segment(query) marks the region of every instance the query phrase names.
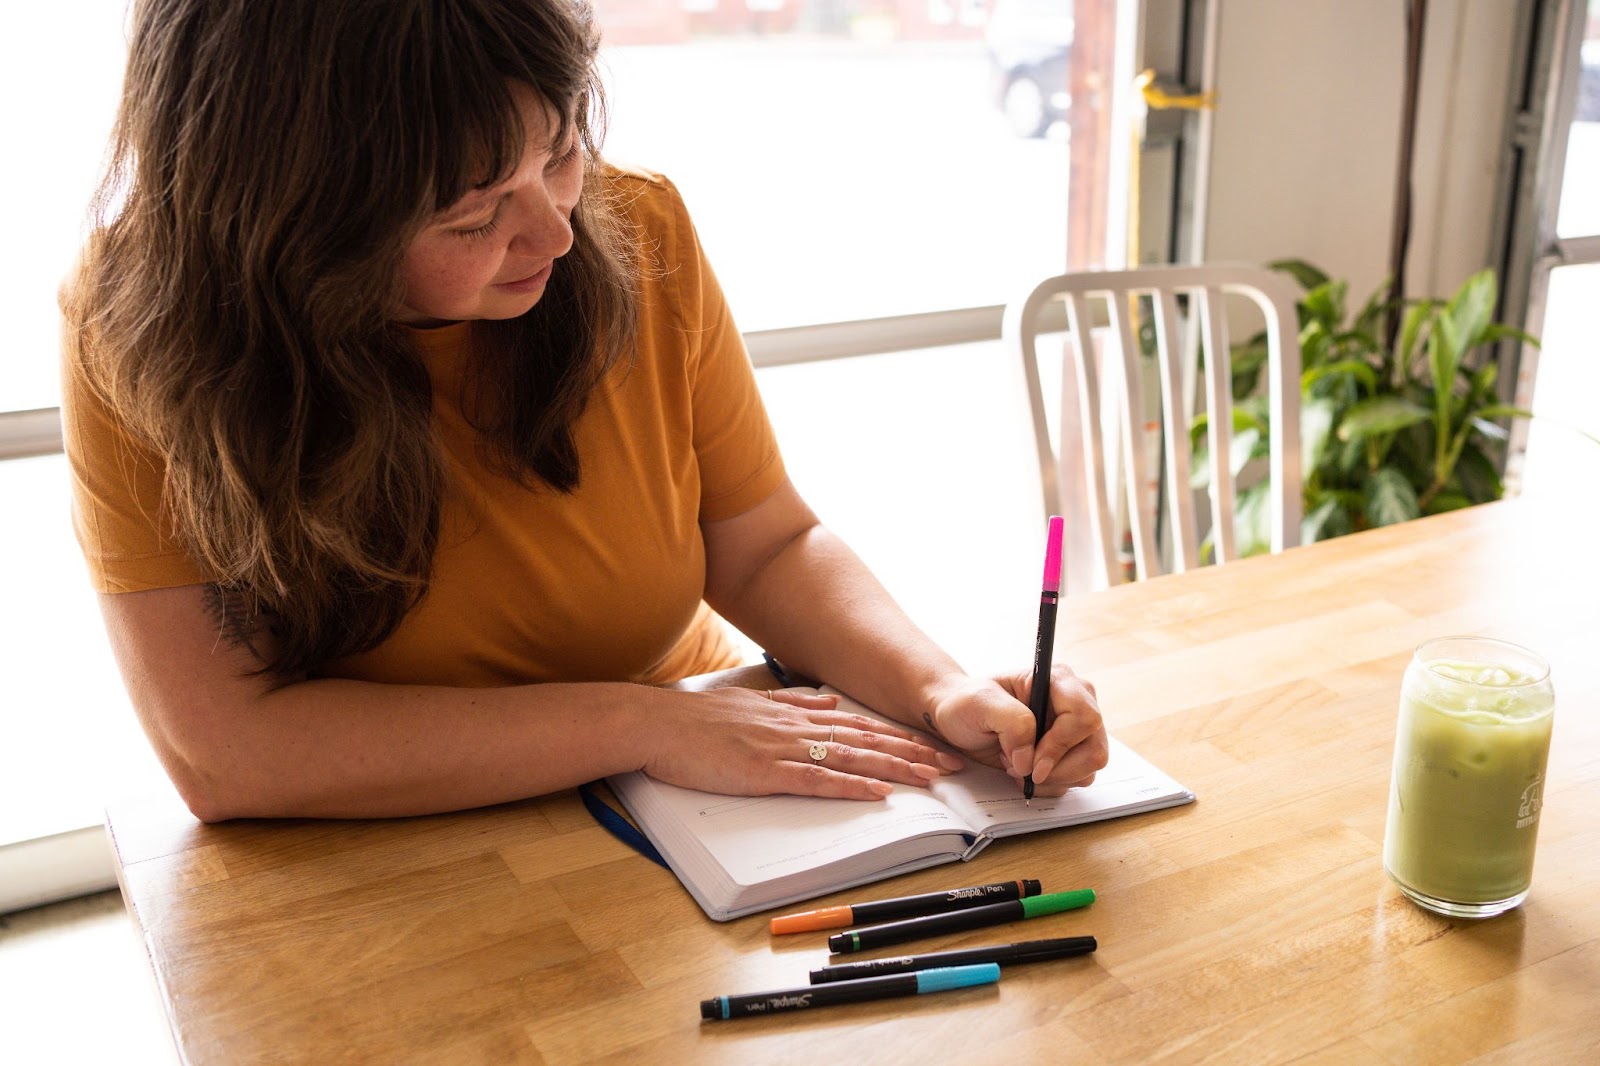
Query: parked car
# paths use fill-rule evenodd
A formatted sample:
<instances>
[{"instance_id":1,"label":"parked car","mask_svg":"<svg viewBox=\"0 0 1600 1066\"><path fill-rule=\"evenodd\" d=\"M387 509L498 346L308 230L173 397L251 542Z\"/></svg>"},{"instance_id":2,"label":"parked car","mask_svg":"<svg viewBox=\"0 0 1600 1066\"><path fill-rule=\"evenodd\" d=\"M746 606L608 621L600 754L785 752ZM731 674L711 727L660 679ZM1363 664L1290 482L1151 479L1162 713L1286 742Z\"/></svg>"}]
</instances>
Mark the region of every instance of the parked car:
<instances>
[{"instance_id":1,"label":"parked car","mask_svg":"<svg viewBox=\"0 0 1600 1066\"><path fill-rule=\"evenodd\" d=\"M1068 54L1073 35L1073 21L1068 0L997 0L984 32L990 58L993 99L1014 132L1023 137L1043 137L1055 122L1065 119L1070 100L1068 89Z\"/></svg>"}]
</instances>

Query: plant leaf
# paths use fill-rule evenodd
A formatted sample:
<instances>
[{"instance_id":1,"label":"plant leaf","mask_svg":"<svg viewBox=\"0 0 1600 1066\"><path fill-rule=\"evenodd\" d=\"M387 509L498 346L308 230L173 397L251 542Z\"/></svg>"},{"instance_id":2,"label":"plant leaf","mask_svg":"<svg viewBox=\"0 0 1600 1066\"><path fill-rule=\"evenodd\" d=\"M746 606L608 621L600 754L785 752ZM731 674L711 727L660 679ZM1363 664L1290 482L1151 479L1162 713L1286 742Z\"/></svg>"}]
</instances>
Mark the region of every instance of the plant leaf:
<instances>
[{"instance_id":1,"label":"plant leaf","mask_svg":"<svg viewBox=\"0 0 1600 1066\"><path fill-rule=\"evenodd\" d=\"M1471 375L1470 408L1476 408L1480 402L1491 395L1498 376L1498 364L1491 360Z\"/></svg>"},{"instance_id":2,"label":"plant leaf","mask_svg":"<svg viewBox=\"0 0 1600 1066\"><path fill-rule=\"evenodd\" d=\"M1348 286L1347 282L1340 280L1327 282L1308 292L1301 302L1310 313L1314 321L1320 324L1327 333L1331 336L1337 333L1344 314L1344 301Z\"/></svg>"},{"instance_id":3,"label":"plant leaf","mask_svg":"<svg viewBox=\"0 0 1600 1066\"><path fill-rule=\"evenodd\" d=\"M1234 406L1234 424L1238 426L1241 417L1249 419L1248 424L1266 434L1269 423L1271 402L1269 397L1261 395L1246 398Z\"/></svg>"},{"instance_id":4,"label":"plant leaf","mask_svg":"<svg viewBox=\"0 0 1600 1066\"><path fill-rule=\"evenodd\" d=\"M1547 424L1556 426L1579 435L1600 446L1600 437L1584 429L1565 420L1546 415L1541 415L1526 409L1505 405L1488 405L1476 412L1479 416L1487 418L1515 417L1536 418Z\"/></svg>"},{"instance_id":5,"label":"plant leaf","mask_svg":"<svg viewBox=\"0 0 1600 1066\"><path fill-rule=\"evenodd\" d=\"M1430 411L1399 396L1388 394L1370 398L1354 405L1346 412L1337 429L1337 437L1343 441L1358 441L1374 434L1395 432L1408 426L1428 420L1433 415Z\"/></svg>"},{"instance_id":6,"label":"plant leaf","mask_svg":"<svg viewBox=\"0 0 1600 1066\"><path fill-rule=\"evenodd\" d=\"M1479 417L1489 419L1506 417L1511 418L1519 417L1526 418L1533 418L1537 416L1530 410L1509 405L1493 404L1480 408L1476 413Z\"/></svg>"},{"instance_id":7,"label":"plant leaf","mask_svg":"<svg viewBox=\"0 0 1600 1066\"><path fill-rule=\"evenodd\" d=\"M1230 442L1230 471L1236 479L1245 465L1256 455L1259 447L1261 454L1265 454L1269 446L1258 429L1247 428L1232 436Z\"/></svg>"},{"instance_id":8,"label":"plant leaf","mask_svg":"<svg viewBox=\"0 0 1600 1066\"><path fill-rule=\"evenodd\" d=\"M1264 335L1244 344L1233 346L1230 351L1229 364L1234 399L1239 399L1253 391L1262 369L1269 359L1269 349Z\"/></svg>"},{"instance_id":9,"label":"plant leaf","mask_svg":"<svg viewBox=\"0 0 1600 1066\"><path fill-rule=\"evenodd\" d=\"M1376 333L1368 329L1358 328L1353 328L1340 333L1334 338L1341 350L1355 349L1359 352L1366 354L1382 355L1382 346L1379 341Z\"/></svg>"},{"instance_id":10,"label":"plant leaf","mask_svg":"<svg viewBox=\"0 0 1600 1066\"><path fill-rule=\"evenodd\" d=\"M1319 322L1311 321L1301 332L1299 340L1301 348L1303 366L1310 367L1318 365L1326 361L1335 351L1331 336Z\"/></svg>"},{"instance_id":11,"label":"plant leaf","mask_svg":"<svg viewBox=\"0 0 1600 1066\"><path fill-rule=\"evenodd\" d=\"M1324 272L1303 260L1297 259L1286 259L1269 262L1269 267L1289 274L1307 290L1311 290L1327 283L1330 277Z\"/></svg>"},{"instance_id":12,"label":"plant leaf","mask_svg":"<svg viewBox=\"0 0 1600 1066\"><path fill-rule=\"evenodd\" d=\"M1341 535L1333 530L1336 520L1344 515L1340 502L1337 498L1327 495L1302 521L1301 542L1307 544ZM1347 518L1344 525L1348 526Z\"/></svg>"},{"instance_id":13,"label":"plant leaf","mask_svg":"<svg viewBox=\"0 0 1600 1066\"><path fill-rule=\"evenodd\" d=\"M1348 375L1358 380L1369 394L1376 392L1378 385L1377 375L1370 365L1359 359L1345 359L1312 368L1304 372L1301 379L1301 387L1303 395L1309 395L1312 386L1319 380L1333 374Z\"/></svg>"},{"instance_id":14,"label":"plant leaf","mask_svg":"<svg viewBox=\"0 0 1600 1066\"><path fill-rule=\"evenodd\" d=\"M1375 337L1379 331L1378 327L1381 319L1390 304L1389 295L1392 290L1392 278L1385 280L1370 296L1365 304L1354 320L1352 326L1352 332L1368 334Z\"/></svg>"},{"instance_id":15,"label":"plant leaf","mask_svg":"<svg viewBox=\"0 0 1600 1066\"><path fill-rule=\"evenodd\" d=\"M1498 441L1505 441L1509 439L1510 435L1508 431L1497 423L1481 417L1474 415L1469 417L1469 424L1478 432L1491 439Z\"/></svg>"},{"instance_id":16,"label":"plant leaf","mask_svg":"<svg viewBox=\"0 0 1600 1066\"><path fill-rule=\"evenodd\" d=\"M1485 342L1495 341L1507 338L1513 338L1537 348L1541 346L1541 342L1537 337L1522 330L1500 324L1492 323L1485 327L1482 339Z\"/></svg>"},{"instance_id":17,"label":"plant leaf","mask_svg":"<svg viewBox=\"0 0 1600 1066\"><path fill-rule=\"evenodd\" d=\"M1458 354L1471 349L1485 340L1484 333L1490 322L1497 295L1495 276L1493 270L1485 269L1470 276L1448 303L1448 313L1458 339Z\"/></svg>"},{"instance_id":18,"label":"plant leaf","mask_svg":"<svg viewBox=\"0 0 1600 1066\"><path fill-rule=\"evenodd\" d=\"M1419 301L1408 308L1404 316L1399 336L1397 352L1398 358L1397 365L1404 370L1411 366L1415 358L1418 340L1424 324L1431 320L1434 309L1434 301Z\"/></svg>"},{"instance_id":19,"label":"plant leaf","mask_svg":"<svg viewBox=\"0 0 1600 1066\"><path fill-rule=\"evenodd\" d=\"M1335 416L1335 405L1327 399L1316 399L1304 403L1301 408L1301 435L1302 471L1308 474L1317 468L1322 459L1330 438Z\"/></svg>"},{"instance_id":20,"label":"plant leaf","mask_svg":"<svg viewBox=\"0 0 1600 1066\"><path fill-rule=\"evenodd\" d=\"M1463 494L1473 503L1482 503L1500 499L1503 494L1503 486L1495 464L1485 452L1474 442L1470 440L1464 445L1457 462L1454 479Z\"/></svg>"},{"instance_id":21,"label":"plant leaf","mask_svg":"<svg viewBox=\"0 0 1600 1066\"><path fill-rule=\"evenodd\" d=\"M1357 472L1363 469L1365 462L1365 444L1360 440L1343 441L1335 455L1335 467L1340 474L1347 478L1357 475ZM1338 437L1338 430L1334 435Z\"/></svg>"},{"instance_id":22,"label":"plant leaf","mask_svg":"<svg viewBox=\"0 0 1600 1066\"><path fill-rule=\"evenodd\" d=\"M1429 336L1429 356L1435 394L1434 399L1436 411L1441 417L1442 424L1448 421L1453 398L1453 389L1462 350L1461 337L1452 318L1448 316L1441 316L1436 319L1435 328Z\"/></svg>"},{"instance_id":23,"label":"plant leaf","mask_svg":"<svg viewBox=\"0 0 1600 1066\"><path fill-rule=\"evenodd\" d=\"M1232 407L1230 414L1231 429L1234 434L1248 429L1252 429L1264 434L1268 429L1267 421L1254 405L1237 404ZM1190 426L1191 447L1197 447L1206 434L1209 424L1209 412L1203 411L1196 414Z\"/></svg>"},{"instance_id":24,"label":"plant leaf","mask_svg":"<svg viewBox=\"0 0 1600 1066\"><path fill-rule=\"evenodd\" d=\"M1384 467L1374 472L1367 485L1366 513L1369 524L1374 527L1388 525L1410 520L1420 516L1421 512L1416 493L1409 481L1397 470L1391 467Z\"/></svg>"},{"instance_id":25,"label":"plant leaf","mask_svg":"<svg viewBox=\"0 0 1600 1066\"><path fill-rule=\"evenodd\" d=\"M1474 501L1463 494L1455 493L1440 492L1433 497L1425 509L1426 514L1437 514L1460 509L1474 505Z\"/></svg>"},{"instance_id":26,"label":"plant leaf","mask_svg":"<svg viewBox=\"0 0 1600 1066\"><path fill-rule=\"evenodd\" d=\"M1250 486L1238 495L1235 502L1235 523L1236 549L1240 557L1270 553L1270 480L1265 479Z\"/></svg>"}]
</instances>

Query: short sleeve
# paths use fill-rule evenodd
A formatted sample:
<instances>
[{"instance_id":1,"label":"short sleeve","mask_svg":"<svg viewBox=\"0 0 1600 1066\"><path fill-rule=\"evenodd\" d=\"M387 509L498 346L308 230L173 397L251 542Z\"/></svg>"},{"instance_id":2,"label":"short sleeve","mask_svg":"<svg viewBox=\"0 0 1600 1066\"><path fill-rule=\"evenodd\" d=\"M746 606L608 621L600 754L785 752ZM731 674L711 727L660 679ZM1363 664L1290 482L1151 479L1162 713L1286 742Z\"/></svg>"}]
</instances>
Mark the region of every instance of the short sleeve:
<instances>
[{"instance_id":1,"label":"short sleeve","mask_svg":"<svg viewBox=\"0 0 1600 1066\"><path fill-rule=\"evenodd\" d=\"M734 517L758 505L780 487L786 475L776 437L769 420L745 345L726 303L725 298L677 190L667 183L672 194L674 243L677 253L672 276L685 331L690 341L689 368L693 398L693 441L701 479L700 520L710 522Z\"/></svg>"},{"instance_id":2,"label":"short sleeve","mask_svg":"<svg viewBox=\"0 0 1600 1066\"><path fill-rule=\"evenodd\" d=\"M62 412L64 443L70 471L73 524L94 587L99 592L116 593L203 583L209 578L184 550L163 502L165 461L133 439L84 376L77 347L76 331L69 328L63 333Z\"/></svg>"}]
</instances>

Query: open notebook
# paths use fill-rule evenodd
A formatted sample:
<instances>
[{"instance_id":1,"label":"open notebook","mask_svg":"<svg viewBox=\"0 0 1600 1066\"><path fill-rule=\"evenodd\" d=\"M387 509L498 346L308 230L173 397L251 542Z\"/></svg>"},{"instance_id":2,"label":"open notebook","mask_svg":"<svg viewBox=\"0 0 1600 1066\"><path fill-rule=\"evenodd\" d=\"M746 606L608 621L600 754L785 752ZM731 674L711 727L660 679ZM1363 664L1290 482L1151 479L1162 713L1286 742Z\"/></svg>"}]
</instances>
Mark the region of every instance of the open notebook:
<instances>
[{"instance_id":1,"label":"open notebook","mask_svg":"<svg viewBox=\"0 0 1600 1066\"><path fill-rule=\"evenodd\" d=\"M638 772L607 778L610 787L709 917L722 921L942 863L970 859L993 840L1191 803L1195 795L1113 737L1109 762L1091 785L1058 798L1037 797L1026 807L1017 783L999 770L969 762L968 768L923 788L899 785L883 803L795 796L738 797L699 792L660 782ZM839 708L868 715L873 712L841 695Z\"/></svg>"}]
</instances>

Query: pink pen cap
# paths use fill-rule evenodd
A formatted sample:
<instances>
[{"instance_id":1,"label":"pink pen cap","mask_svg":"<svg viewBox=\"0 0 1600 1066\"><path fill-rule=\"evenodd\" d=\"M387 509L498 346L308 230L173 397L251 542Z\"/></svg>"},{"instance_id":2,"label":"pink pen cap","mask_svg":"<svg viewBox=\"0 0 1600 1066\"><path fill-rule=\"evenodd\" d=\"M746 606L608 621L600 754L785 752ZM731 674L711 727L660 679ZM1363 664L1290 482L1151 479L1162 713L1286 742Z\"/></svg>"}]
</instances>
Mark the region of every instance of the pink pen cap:
<instances>
[{"instance_id":1,"label":"pink pen cap","mask_svg":"<svg viewBox=\"0 0 1600 1066\"><path fill-rule=\"evenodd\" d=\"M1062 550L1064 524L1062 516L1051 516L1048 523L1047 538L1047 546L1045 558L1042 587L1044 591L1059 593L1061 584Z\"/></svg>"}]
</instances>

